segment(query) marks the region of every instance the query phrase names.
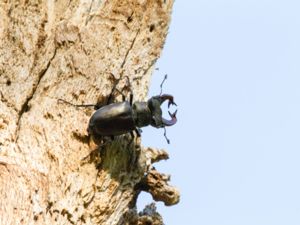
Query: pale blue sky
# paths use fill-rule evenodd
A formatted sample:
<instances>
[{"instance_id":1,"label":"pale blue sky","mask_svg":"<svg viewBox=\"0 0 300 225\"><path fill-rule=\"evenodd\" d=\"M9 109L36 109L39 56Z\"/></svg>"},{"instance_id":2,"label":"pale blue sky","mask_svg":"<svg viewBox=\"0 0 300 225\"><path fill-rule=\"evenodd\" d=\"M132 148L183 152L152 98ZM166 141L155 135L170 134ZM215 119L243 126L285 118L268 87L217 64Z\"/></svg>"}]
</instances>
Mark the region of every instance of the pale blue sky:
<instances>
[{"instance_id":1,"label":"pale blue sky","mask_svg":"<svg viewBox=\"0 0 300 225\"><path fill-rule=\"evenodd\" d=\"M173 11L171 27L162 56L157 65L161 69L155 72L149 96L159 94L159 86L164 74L168 72L169 76L163 92L173 94L178 105L178 124L168 129L168 134L172 144L167 145L163 136L163 131L152 128L143 129L143 145L166 148L170 155L170 159L156 164L158 170L172 175L171 183L181 189L181 203L172 207L166 207L162 204L158 204L159 210L164 217L166 225L300 225L300 219L300 54L300 1L284 0L176 0ZM139 200L139 207L152 200L144 193Z\"/></svg>"}]
</instances>

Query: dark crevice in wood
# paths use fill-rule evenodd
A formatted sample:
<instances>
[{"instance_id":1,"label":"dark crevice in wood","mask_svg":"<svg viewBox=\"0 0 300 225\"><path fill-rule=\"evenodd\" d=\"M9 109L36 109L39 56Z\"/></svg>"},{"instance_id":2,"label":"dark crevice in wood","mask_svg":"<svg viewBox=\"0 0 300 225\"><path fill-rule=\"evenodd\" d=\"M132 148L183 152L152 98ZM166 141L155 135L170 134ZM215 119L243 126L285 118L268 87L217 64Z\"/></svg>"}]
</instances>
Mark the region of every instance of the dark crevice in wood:
<instances>
[{"instance_id":1,"label":"dark crevice in wood","mask_svg":"<svg viewBox=\"0 0 300 225\"><path fill-rule=\"evenodd\" d=\"M133 48L135 42L139 33L140 29L138 29L134 38L129 49L128 49L126 53L123 61L121 65L121 68L123 68L127 60L127 58L130 52Z\"/></svg>"},{"instance_id":2,"label":"dark crevice in wood","mask_svg":"<svg viewBox=\"0 0 300 225\"><path fill-rule=\"evenodd\" d=\"M17 125L16 133L16 137L15 142L19 141L18 140L20 128L20 121L24 113L30 111L29 102L33 97L39 85L41 80L46 73L50 66L52 62L56 55L56 49L55 47L53 55L50 59L48 63L45 68L39 74L37 82L33 86L31 93L27 98L22 106L18 116Z\"/></svg>"}]
</instances>

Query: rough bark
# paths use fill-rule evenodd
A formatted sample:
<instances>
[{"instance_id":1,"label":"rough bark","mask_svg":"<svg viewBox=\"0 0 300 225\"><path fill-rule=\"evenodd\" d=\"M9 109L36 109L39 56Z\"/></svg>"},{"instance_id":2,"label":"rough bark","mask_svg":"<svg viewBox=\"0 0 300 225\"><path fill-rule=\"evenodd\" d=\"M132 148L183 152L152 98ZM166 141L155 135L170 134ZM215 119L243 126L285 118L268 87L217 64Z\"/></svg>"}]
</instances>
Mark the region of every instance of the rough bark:
<instances>
[{"instance_id":1,"label":"rough bark","mask_svg":"<svg viewBox=\"0 0 300 225\"><path fill-rule=\"evenodd\" d=\"M149 206L144 213L136 214L135 202L141 190L149 191L155 199L164 200L166 205L175 204L180 200L178 190L168 186L166 177L161 175L154 176L151 164L158 160L168 158L167 153L161 150L141 147L139 137L131 143L129 135L118 136L114 141L104 140L97 146L91 143L86 130L93 109L79 109L67 104L58 104L59 98L78 104L87 103L105 102L115 82L112 75L119 79L118 88L127 87L127 80L122 78L129 77L135 100L145 100L153 66L160 54L167 34L173 0L113 0L109 1L85 0L49 0L7 1L0 2L0 201L0 224L152 224L162 224L162 220L156 212L153 205ZM115 100L120 101L121 97L115 94ZM169 192L164 198L164 191Z\"/></svg>"}]
</instances>

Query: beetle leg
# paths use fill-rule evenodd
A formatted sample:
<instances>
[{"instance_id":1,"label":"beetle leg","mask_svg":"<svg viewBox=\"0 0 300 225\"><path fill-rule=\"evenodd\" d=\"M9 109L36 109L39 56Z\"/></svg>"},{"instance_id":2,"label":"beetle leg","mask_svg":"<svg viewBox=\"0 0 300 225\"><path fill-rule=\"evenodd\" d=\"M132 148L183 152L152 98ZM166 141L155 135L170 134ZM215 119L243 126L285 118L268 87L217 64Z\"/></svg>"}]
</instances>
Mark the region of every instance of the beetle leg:
<instances>
[{"instance_id":1,"label":"beetle leg","mask_svg":"<svg viewBox=\"0 0 300 225\"><path fill-rule=\"evenodd\" d=\"M107 100L107 105L111 103L112 103L112 99L114 91L115 91L122 95L122 101L126 101L126 97L123 92L124 92L125 89L126 91L130 92L130 101L129 99L130 105L132 105L133 99L133 95L131 87L130 81L128 76L124 76L126 79L127 77L128 84L123 87L121 91L118 88L117 90L117 85L119 82L123 77L121 77L118 79L115 78L113 74L110 75L114 78L115 83L109 96Z\"/></svg>"},{"instance_id":2,"label":"beetle leg","mask_svg":"<svg viewBox=\"0 0 300 225\"><path fill-rule=\"evenodd\" d=\"M123 77L124 76L121 76L117 79L114 75L115 74L110 73L111 77L112 81L113 79L114 84L112 88L111 92L107 100L107 105L113 102L112 101L114 91L116 91L120 94L122 95L122 99L124 102L126 98L124 94L123 93L124 88L125 90L125 86L122 90L122 91L118 90L117 87L118 84ZM125 76L128 80L129 82L129 80L128 76Z\"/></svg>"},{"instance_id":3,"label":"beetle leg","mask_svg":"<svg viewBox=\"0 0 300 225\"><path fill-rule=\"evenodd\" d=\"M131 92L130 97L130 102L129 100L131 107L133 103L133 94Z\"/></svg>"},{"instance_id":4,"label":"beetle leg","mask_svg":"<svg viewBox=\"0 0 300 225\"><path fill-rule=\"evenodd\" d=\"M111 90L111 92L108 97L107 100L106 105L110 104L111 102L112 104L112 99L114 91L115 91L116 87L119 82L121 78L117 79L113 73L110 73L110 75L112 82L114 82L113 86Z\"/></svg>"},{"instance_id":5,"label":"beetle leg","mask_svg":"<svg viewBox=\"0 0 300 225\"><path fill-rule=\"evenodd\" d=\"M134 138L135 138L134 133L132 130L130 133L132 140L131 138L130 144Z\"/></svg>"},{"instance_id":6,"label":"beetle leg","mask_svg":"<svg viewBox=\"0 0 300 225\"><path fill-rule=\"evenodd\" d=\"M89 131L88 132L89 138L90 136L92 140L96 145L100 145L101 142L103 137L99 135L93 134Z\"/></svg>"},{"instance_id":7,"label":"beetle leg","mask_svg":"<svg viewBox=\"0 0 300 225\"><path fill-rule=\"evenodd\" d=\"M130 146L134 140L135 136L134 137L134 133L132 130L130 133L131 138L128 144L128 146Z\"/></svg>"},{"instance_id":8,"label":"beetle leg","mask_svg":"<svg viewBox=\"0 0 300 225\"><path fill-rule=\"evenodd\" d=\"M125 76L125 78L127 78L128 85L128 89L130 93L130 100L129 101L131 106L132 106L133 100L133 94L131 85L130 80L128 76ZM126 86L122 89L124 90L126 87Z\"/></svg>"},{"instance_id":9,"label":"beetle leg","mask_svg":"<svg viewBox=\"0 0 300 225\"><path fill-rule=\"evenodd\" d=\"M134 133L136 133L137 137L140 137L141 135L141 129L137 128L135 128L133 132L132 130L130 133L131 137L130 143L129 141L129 145L132 143L135 137Z\"/></svg>"},{"instance_id":10,"label":"beetle leg","mask_svg":"<svg viewBox=\"0 0 300 225\"><path fill-rule=\"evenodd\" d=\"M121 91L116 88L116 85L115 85L112 90L110 94L107 99L106 105L108 105L112 103L113 103L113 93L116 91L120 94L122 95L122 99L126 98L125 97L122 93Z\"/></svg>"},{"instance_id":11,"label":"beetle leg","mask_svg":"<svg viewBox=\"0 0 300 225\"><path fill-rule=\"evenodd\" d=\"M122 94L122 101L124 102L126 100L126 96L122 93L123 92L117 89L115 89L121 96Z\"/></svg>"},{"instance_id":12,"label":"beetle leg","mask_svg":"<svg viewBox=\"0 0 300 225\"><path fill-rule=\"evenodd\" d=\"M135 130L137 137L141 137L141 134L142 130L138 128L135 128Z\"/></svg>"}]
</instances>

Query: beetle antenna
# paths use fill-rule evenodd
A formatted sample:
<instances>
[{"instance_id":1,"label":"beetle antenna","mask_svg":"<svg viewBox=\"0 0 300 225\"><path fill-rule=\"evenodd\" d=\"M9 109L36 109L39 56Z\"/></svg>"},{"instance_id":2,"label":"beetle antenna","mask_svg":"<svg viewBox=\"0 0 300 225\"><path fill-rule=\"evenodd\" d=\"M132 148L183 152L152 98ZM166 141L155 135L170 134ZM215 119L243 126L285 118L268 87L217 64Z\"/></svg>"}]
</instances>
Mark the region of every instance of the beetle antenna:
<instances>
[{"instance_id":1,"label":"beetle antenna","mask_svg":"<svg viewBox=\"0 0 300 225\"><path fill-rule=\"evenodd\" d=\"M63 99L58 99L58 102L62 102L73 106L76 107L95 107L98 105L92 104L74 104Z\"/></svg>"},{"instance_id":2,"label":"beetle antenna","mask_svg":"<svg viewBox=\"0 0 300 225\"><path fill-rule=\"evenodd\" d=\"M111 79L114 80L114 84L111 90L111 92L108 98L106 103L107 105L111 103L112 103L113 94L115 91L122 95L123 101L125 101L125 97L126 98L124 94L123 93L124 90L127 89L128 89L130 93L130 97L131 101L130 101L132 104L132 98L133 94L132 93L130 80L128 76L121 76L117 79L118 78L115 78L114 74L110 73ZM124 78L128 79L127 80L128 85L123 87L121 91L117 89L117 86L121 79L122 80Z\"/></svg>"},{"instance_id":3,"label":"beetle antenna","mask_svg":"<svg viewBox=\"0 0 300 225\"><path fill-rule=\"evenodd\" d=\"M165 74L164 78L161 84L160 85L161 91L160 92L160 96L162 93L162 88L164 83L167 78L167 74Z\"/></svg>"},{"instance_id":4,"label":"beetle antenna","mask_svg":"<svg viewBox=\"0 0 300 225\"><path fill-rule=\"evenodd\" d=\"M170 141L167 137L166 132L166 128L164 127L163 126L164 130L164 136L168 144L170 144Z\"/></svg>"}]
</instances>

